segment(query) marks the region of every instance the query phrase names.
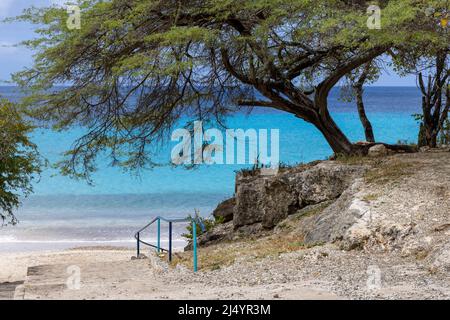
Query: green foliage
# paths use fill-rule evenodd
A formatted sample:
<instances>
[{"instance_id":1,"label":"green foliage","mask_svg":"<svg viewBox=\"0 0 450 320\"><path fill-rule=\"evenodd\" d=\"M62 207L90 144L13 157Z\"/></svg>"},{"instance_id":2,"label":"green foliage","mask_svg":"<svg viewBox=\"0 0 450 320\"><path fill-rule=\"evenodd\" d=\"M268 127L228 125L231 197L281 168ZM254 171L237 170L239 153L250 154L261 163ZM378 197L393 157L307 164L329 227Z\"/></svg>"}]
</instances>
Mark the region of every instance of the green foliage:
<instances>
[{"instance_id":1,"label":"green foliage","mask_svg":"<svg viewBox=\"0 0 450 320\"><path fill-rule=\"evenodd\" d=\"M194 216L190 215L189 215L188 219L189 218L191 222L188 224L186 228L187 232L186 234L182 234L182 237L184 237L187 239L192 240L193 238L193 234L192 221L196 220L196 228L197 236L198 236L211 230L218 224L223 223L219 221L221 220L215 220L214 218L206 217L201 217L197 209L195 212ZM202 223L204 227L204 230L202 230L201 225Z\"/></svg>"},{"instance_id":2,"label":"green foliage","mask_svg":"<svg viewBox=\"0 0 450 320\"><path fill-rule=\"evenodd\" d=\"M398 140L397 141L397 145L412 146L417 146L417 144L413 142L408 141L408 139L400 139Z\"/></svg>"},{"instance_id":3,"label":"green foliage","mask_svg":"<svg viewBox=\"0 0 450 320\"><path fill-rule=\"evenodd\" d=\"M419 46L422 41L439 42L426 22L425 9L431 5L442 6L439 1L385 0L378 2L382 8L382 30L370 30L367 26L367 8L373 1L321 0L207 0L203 1L155 0L78 0L81 10L81 30L70 30L66 24L68 16L64 8L28 9L17 19L37 24L37 38L23 43L36 52L34 66L13 76L16 82L31 92L24 102L34 117L44 121L58 131L80 126L87 128L87 133L78 139L59 166L63 174L89 179L90 174L96 169L97 155L109 155L112 165L133 169L160 165L153 160L159 146L163 145L181 118L216 121L222 123L225 116L248 101L255 101L255 91L265 96L262 105L294 113L300 118L310 121L314 120L314 103L303 88L314 88L328 79L323 89L325 93L345 74L394 46L406 46L411 42ZM70 84L69 88L53 89L60 84Z\"/></svg>"},{"instance_id":4,"label":"green foliage","mask_svg":"<svg viewBox=\"0 0 450 320\"><path fill-rule=\"evenodd\" d=\"M214 217L214 220L216 225L223 224L225 222L225 218L222 216L218 216Z\"/></svg>"},{"instance_id":5,"label":"green foliage","mask_svg":"<svg viewBox=\"0 0 450 320\"><path fill-rule=\"evenodd\" d=\"M32 182L36 176L41 172L41 167L42 163L35 145L29 140L28 136L34 128L24 120L21 114L15 105L6 100L0 100L0 216L2 220L2 224L7 223L16 224L17 220L14 214L14 210L20 205L20 197L29 195L33 191Z\"/></svg>"}]
</instances>

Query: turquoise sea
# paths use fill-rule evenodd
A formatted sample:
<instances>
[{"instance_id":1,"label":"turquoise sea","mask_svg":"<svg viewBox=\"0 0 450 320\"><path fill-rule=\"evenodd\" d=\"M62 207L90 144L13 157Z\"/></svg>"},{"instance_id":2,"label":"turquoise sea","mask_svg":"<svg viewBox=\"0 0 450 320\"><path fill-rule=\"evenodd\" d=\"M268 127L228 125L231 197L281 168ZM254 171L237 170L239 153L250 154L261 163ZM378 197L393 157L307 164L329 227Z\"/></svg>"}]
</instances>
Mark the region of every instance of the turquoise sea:
<instances>
[{"instance_id":1,"label":"turquoise sea","mask_svg":"<svg viewBox=\"0 0 450 320\"><path fill-rule=\"evenodd\" d=\"M53 169L47 169L35 185L35 194L24 201L17 213L20 224L0 229L0 251L54 249L82 244L122 244L133 245L133 233L141 226L145 224L154 216L183 217L197 209L206 217L219 202L233 194L235 171L246 166L232 165L202 165L193 171L180 168L160 167L136 176L108 166L108 160L99 162L99 170L94 175L94 186L57 175ZM250 116L239 112L228 118L227 125L229 129L280 129L280 161L287 163L306 162L327 157L332 153L321 134L312 126L286 113L268 110L255 110ZM369 117L372 122L377 140L392 143L402 140L412 142L416 141L418 125L411 115L420 111L420 93L416 87L368 87L366 91L365 101ZM339 101L339 92L335 89L330 98L332 115L345 133L354 141L363 140L363 133L354 104ZM34 134L33 141L38 145L43 156L51 162L57 161L63 151L68 149L82 130L60 133L41 131ZM0 96L16 100L21 97L12 87L0 87ZM161 149L158 158L168 160L174 143ZM175 228L177 240L181 240L181 235L185 226Z\"/></svg>"}]
</instances>

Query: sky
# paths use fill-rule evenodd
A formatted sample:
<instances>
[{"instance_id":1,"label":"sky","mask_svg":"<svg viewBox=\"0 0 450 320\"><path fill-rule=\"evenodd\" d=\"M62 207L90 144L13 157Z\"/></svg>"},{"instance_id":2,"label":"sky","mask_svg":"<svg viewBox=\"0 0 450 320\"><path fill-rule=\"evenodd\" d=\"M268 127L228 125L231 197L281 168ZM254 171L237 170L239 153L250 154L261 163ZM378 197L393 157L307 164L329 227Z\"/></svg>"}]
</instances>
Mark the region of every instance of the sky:
<instances>
[{"instance_id":1,"label":"sky","mask_svg":"<svg viewBox=\"0 0 450 320\"><path fill-rule=\"evenodd\" d=\"M22 47L14 46L21 41L26 40L34 37L32 26L26 23L0 23L0 85L8 85L5 81L9 81L12 73L17 72L32 65L32 52ZM46 6L52 4L60 4L67 0L0 0L0 21L7 17L15 16L21 13L23 9L32 6ZM400 77L390 70L384 72L378 81L372 85L377 86L416 86L416 81L414 76Z\"/></svg>"}]
</instances>

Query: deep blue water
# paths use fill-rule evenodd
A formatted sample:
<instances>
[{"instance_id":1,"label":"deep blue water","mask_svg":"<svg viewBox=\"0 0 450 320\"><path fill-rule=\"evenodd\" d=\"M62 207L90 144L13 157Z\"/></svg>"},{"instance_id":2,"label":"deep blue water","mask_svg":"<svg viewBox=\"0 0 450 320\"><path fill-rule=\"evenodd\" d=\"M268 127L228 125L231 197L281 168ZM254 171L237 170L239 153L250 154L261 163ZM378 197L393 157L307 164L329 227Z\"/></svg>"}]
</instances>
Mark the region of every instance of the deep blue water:
<instances>
[{"instance_id":1,"label":"deep blue water","mask_svg":"<svg viewBox=\"0 0 450 320\"><path fill-rule=\"evenodd\" d=\"M0 229L0 239L4 243L15 243L23 241L127 241L138 227L144 224L154 215L183 216L193 212L195 208L199 209L202 215L208 215L217 203L233 194L235 171L243 167L236 165L203 165L194 170L164 167L143 172L137 177L108 166L108 161L104 160L99 162L99 170L93 175L95 186L89 186L85 182L72 180L67 177L58 176L56 171L48 168L35 186L35 194L25 201L17 214L20 221L19 227ZM228 127L232 129L280 129L280 161L287 163L306 162L327 157L332 153L321 134L312 126L289 114L264 109L255 111L250 116L243 114L236 114L227 120ZM369 118L372 122L377 140L392 143L402 140L412 142L416 141L418 125L411 115L420 111L420 92L414 87L371 87L366 89L365 102ZM342 129L353 141L364 140L363 131L354 105L340 101L338 91L333 91L329 101L333 117ZM68 149L76 138L81 134L81 130L74 130L64 133L58 133L47 131L34 133L33 140L38 145L43 156L51 162L57 161L63 151ZM15 100L19 97L13 88L0 87L0 95ZM162 149L158 158L168 161L173 144Z\"/></svg>"}]
</instances>

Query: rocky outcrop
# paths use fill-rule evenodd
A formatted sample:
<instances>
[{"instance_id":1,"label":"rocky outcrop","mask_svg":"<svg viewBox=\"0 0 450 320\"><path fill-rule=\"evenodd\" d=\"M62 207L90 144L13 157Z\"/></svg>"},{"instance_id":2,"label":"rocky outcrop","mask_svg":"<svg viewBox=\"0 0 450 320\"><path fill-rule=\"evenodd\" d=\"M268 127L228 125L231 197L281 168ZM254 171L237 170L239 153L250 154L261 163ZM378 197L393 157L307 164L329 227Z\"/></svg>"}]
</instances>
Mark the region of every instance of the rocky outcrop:
<instances>
[{"instance_id":1,"label":"rocky outcrop","mask_svg":"<svg viewBox=\"0 0 450 320\"><path fill-rule=\"evenodd\" d=\"M336 199L348 188L354 178L362 174L365 170L363 166L353 166L331 161L326 161L315 164L297 167L285 171L275 176L237 176L236 201L233 220L235 230L244 226L259 223L265 228L271 229L290 215L307 206Z\"/></svg>"},{"instance_id":2,"label":"rocky outcrop","mask_svg":"<svg viewBox=\"0 0 450 320\"><path fill-rule=\"evenodd\" d=\"M448 153L440 150L406 155L394 155L389 157L373 158L354 164L337 161L325 161L283 170L273 177L239 172L236 179L236 189L232 219L224 228L204 236L203 244L220 239L235 239L241 236L253 236L264 235L267 231L282 232L291 232L306 245L315 245L321 243L338 243L341 248L347 250L356 249L386 251L398 250L400 255L405 256L422 257L430 260L430 264L446 270L448 266L448 254L443 250L434 248L448 248L450 197L450 182L444 178L450 174L450 167L448 160ZM228 211L227 218L231 219L232 200L218 206L224 211ZM289 229L284 228L287 223Z\"/></svg>"},{"instance_id":3,"label":"rocky outcrop","mask_svg":"<svg viewBox=\"0 0 450 320\"><path fill-rule=\"evenodd\" d=\"M236 174L236 192L234 197L219 204L212 214L216 220L224 223L217 226L212 230L199 237L199 245L206 245L225 240L229 240L241 237L260 236L265 234L291 215L309 211L318 205L333 203L329 212L330 219L334 219L332 212L339 209L339 204L346 200L340 200L333 202L341 197L357 177L361 176L366 171L366 166L344 164L334 161L322 161L283 170L274 176L266 176L255 173L243 172ZM342 225L338 223L330 223L324 219L317 222L311 221L311 226L306 222L305 231L310 227L316 232L306 234L307 242L327 241L341 236ZM327 228L336 228L335 233ZM353 220L349 217L349 223Z\"/></svg>"},{"instance_id":4,"label":"rocky outcrop","mask_svg":"<svg viewBox=\"0 0 450 320\"><path fill-rule=\"evenodd\" d=\"M235 198L230 198L220 203L217 207L213 212L212 214L214 217L216 221L221 221L222 223L226 223L233 220L233 215L235 204L236 203Z\"/></svg>"},{"instance_id":5,"label":"rocky outcrop","mask_svg":"<svg viewBox=\"0 0 450 320\"><path fill-rule=\"evenodd\" d=\"M448 274L450 270L450 179L450 164L447 150L441 148L413 154L397 154L386 157L366 158L361 161L326 161L287 169L274 176L264 176L241 173L237 176L233 220L200 237L201 246L221 241L272 235L276 237L286 237L288 242L293 239L305 247L328 243L333 243L335 249L352 250L357 249L369 253L393 256L420 264L422 269L431 274Z\"/></svg>"},{"instance_id":6,"label":"rocky outcrop","mask_svg":"<svg viewBox=\"0 0 450 320\"><path fill-rule=\"evenodd\" d=\"M360 211L352 207L352 202L353 196L359 185L359 181L357 180L346 190L345 190L339 198L332 202L325 208L321 211L313 215L308 216L302 219L297 225L295 233L303 237L303 242L307 245L314 245L327 242L332 242L343 239L346 233L360 216Z\"/></svg>"}]
</instances>

